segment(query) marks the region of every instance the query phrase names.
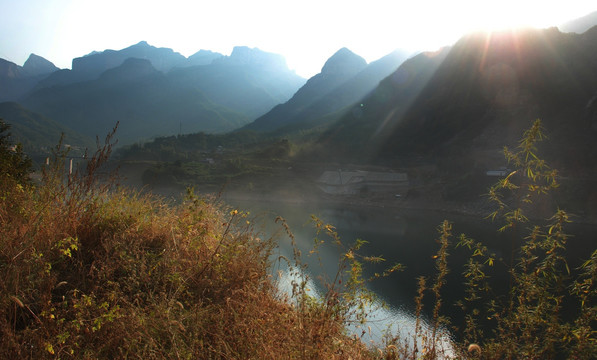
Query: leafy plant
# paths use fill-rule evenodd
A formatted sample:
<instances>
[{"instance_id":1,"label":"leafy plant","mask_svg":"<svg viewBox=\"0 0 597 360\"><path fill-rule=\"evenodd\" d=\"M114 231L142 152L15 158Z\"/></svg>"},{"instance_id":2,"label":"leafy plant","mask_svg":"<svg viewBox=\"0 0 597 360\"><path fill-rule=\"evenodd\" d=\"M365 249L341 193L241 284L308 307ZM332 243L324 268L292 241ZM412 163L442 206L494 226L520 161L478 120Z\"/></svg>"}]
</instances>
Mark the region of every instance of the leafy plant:
<instances>
[{"instance_id":1,"label":"leafy plant","mask_svg":"<svg viewBox=\"0 0 597 360\"><path fill-rule=\"evenodd\" d=\"M544 222L537 218L539 213L532 206L539 203L543 209L549 202L551 192L558 187L558 173L537 155L537 143L546 138L541 123L538 119L525 134L515 150L504 148L504 154L513 170L489 189L488 197L497 209L488 216L494 221L502 220L498 231L511 233L511 257L506 266L510 280L506 295L492 290L491 274L496 268L497 257L482 243L461 234L455 248L463 248L470 252L463 273L465 287L463 299L456 303L464 313L462 326L453 326L462 342L454 342L451 354L437 351L436 347L440 342L436 335L441 326L450 324L450 320L441 315L441 292L448 269L447 260L452 225L445 221L440 227L440 247L436 255L437 275L432 286L428 287L426 278L419 278L419 290L416 300L416 323L413 348L409 351L409 343L398 336L388 338L382 357L394 360L399 354L404 358L440 358L466 355L473 358L498 359L554 359L559 358L592 359L597 356L597 333L594 329L597 324L596 288L597 250L577 269L570 269L565 252L570 236L566 231L566 225L571 222L571 215L559 208ZM435 303L432 313L431 333L422 331L421 318L424 293L429 290L435 296ZM532 222L536 223L528 228L528 235L519 238L522 228Z\"/></svg>"}]
</instances>

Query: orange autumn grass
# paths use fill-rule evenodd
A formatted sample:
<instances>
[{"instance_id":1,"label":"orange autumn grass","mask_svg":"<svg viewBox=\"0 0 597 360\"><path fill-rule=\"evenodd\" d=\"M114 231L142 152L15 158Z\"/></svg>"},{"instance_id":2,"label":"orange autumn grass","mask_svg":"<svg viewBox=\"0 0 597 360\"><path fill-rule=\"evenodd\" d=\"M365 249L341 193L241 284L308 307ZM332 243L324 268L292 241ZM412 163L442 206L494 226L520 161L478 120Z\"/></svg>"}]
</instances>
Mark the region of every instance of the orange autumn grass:
<instances>
[{"instance_id":1,"label":"orange autumn grass","mask_svg":"<svg viewBox=\"0 0 597 360\"><path fill-rule=\"evenodd\" d=\"M279 291L275 280L270 274L271 254L276 245L273 239L260 240L243 212L227 210L211 201L200 199L191 192L183 204L175 206L155 197L120 189L108 181L99 181L98 169L109 155L111 146L108 138L106 144L91 157L85 169L69 175L64 171L65 153L59 145L52 165L45 170L40 185L16 181L9 176L3 176L0 189L0 296L0 358L41 359L68 358L211 359L369 358L369 352L361 343L345 334L342 319L331 315L318 303L299 308Z\"/></svg>"}]
</instances>

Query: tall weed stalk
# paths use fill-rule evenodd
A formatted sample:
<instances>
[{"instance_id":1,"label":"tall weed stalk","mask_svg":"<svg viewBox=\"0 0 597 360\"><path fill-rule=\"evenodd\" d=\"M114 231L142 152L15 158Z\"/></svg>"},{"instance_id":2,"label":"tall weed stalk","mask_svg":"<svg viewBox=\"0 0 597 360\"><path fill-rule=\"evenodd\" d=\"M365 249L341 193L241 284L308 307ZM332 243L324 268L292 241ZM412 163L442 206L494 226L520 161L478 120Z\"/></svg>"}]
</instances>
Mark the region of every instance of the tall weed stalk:
<instances>
[{"instance_id":1,"label":"tall weed stalk","mask_svg":"<svg viewBox=\"0 0 597 360\"><path fill-rule=\"evenodd\" d=\"M437 272L434 282L429 289L425 278L419 278L419 290L416 299L416 324L412 351L407 350L408 342L398 337L390 338L389 344L381 354L384 359L407 358L411 359L459 357L493 359L597 359L597 316L595 280L597 275L597 250L577 269L570 269L565 253L570 237L565 228L572 221L570 213L558 208L542 222L541 218L552 199L550 195L558 186L558 173L537 155L537 144L546 138L541 123L538 119L523 135L522 139L514 150L504 147L504 154L512 170L489 189L488 197L496 209L487 217L500 224L498 232L510 233L511 256L504 264L510 280L506 295L497 293L492 288L493 281L491 275L500 260L481 242L461 234L455 248L464 248L470 253L463 267L464 297L456 303L463 312L463 325L454 328L461 342L455 341L451 353L438 352L436 346L439 342L437 334L442 325L449 325L449 320L441 316L442 303L441 292L448 269L446 258L448 253L451 224L445 221L440 227L440 248L435 256ZM435 303L432 313L431 333L425 332L420 324L424 293L429 290L434 295ZM529 234L519 238L526 226ZM541 204L541 211L537 211L536 204Z\"/></svg>"}]
</instances>

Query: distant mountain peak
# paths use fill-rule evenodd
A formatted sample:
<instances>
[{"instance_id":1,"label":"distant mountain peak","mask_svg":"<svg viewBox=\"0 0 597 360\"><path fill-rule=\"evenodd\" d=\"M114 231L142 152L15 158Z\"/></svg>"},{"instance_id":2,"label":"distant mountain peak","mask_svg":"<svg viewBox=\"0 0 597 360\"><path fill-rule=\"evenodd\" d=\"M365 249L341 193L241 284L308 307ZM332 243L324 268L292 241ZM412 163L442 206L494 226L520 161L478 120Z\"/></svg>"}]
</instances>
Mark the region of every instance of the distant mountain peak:
<instances>
[{"instance_id":1,"label":"distant mountain peak","mask_svg":"<svg viewBox=\"0 0 597 360\"><path fill-rule=\"evenodd\" d=\"M194 54L188 57L187 61L190 66L203 65L207 65L211 64L214 60L218 59L223 58L222 54L208 50L201 49Z\"/></svg>"},{"instance_id":2,"label":"distant mountain peak","mask_svg":"<svg viewBox=\"0 0 597 360\"><path fill-rule=\"evenodd\" d=\"M5 78L18 78L21 74L21 70L22 68L16 64L10 61L4 59L0 59L0 78L4 77Z\"/></svg>"},{"instance_id":3,"label":"distant mountain peak","mask_svg":"<svg viewBox=\"0 0 597 360\"><path fill-rule=\"evenodd\" d=\"M27 75L32 76L51 73L60 70L60 69L53 64L53 63L42 57L32 53L28 58L24 64L23 68Z\"/></svg>"},{"instance_id":4,"label":"distant mountain peak","mask_svg":"<svg viewBox=\"0 0 597 360\"><path fill-rule=\"evenodd\" d=\"M342 56L353 55L357 55L349 49L345 47L343 47L336 51L336 52L331 58L335 57L336 56Z\"/></svg>"},{"instance_id":5,"label":"distant mountain peak","mask_svg":"<svg viewBox=\"0 0 597 360\"><path fill-rule=\"evenodd\" d=\"M182 65L187 61L185 57L169 48L157 48L148 44L145 40L121 50L108 50L73 59L72 64L72 70L81 73L86 73L87 79L92 79L108 69L114 68L120 66L127 58L137 58L148 59L155 68L160 71L165 72L169 71L173 67Z\"/></svg>"},{"instance_id":6,"label":"distant mountain peak","mask_svg":"<svg viewBox=\"0 0 597 360\"><path fill-rule=\"evenodd\" d=\"M230 56L226 60L245 65L250 65L270 68L275 70L277 69L288 70L288 67L285 58L281 55L264 51L257 48L250 48L247 46L235 46Z\"/></svg>"},{"instance_id":7,"label":"distant mountain peak","mask_svg":"<svg viewBox=\"0 0 597 360\"><path fill-rule=\"evenodd\" d=\"M355 74L362 70L367 66L367 62L361 57L357 55L347 48L343 47L328 59L322 68L321 73L327 75L338 75Z\"/></svg>"}]
</instances>

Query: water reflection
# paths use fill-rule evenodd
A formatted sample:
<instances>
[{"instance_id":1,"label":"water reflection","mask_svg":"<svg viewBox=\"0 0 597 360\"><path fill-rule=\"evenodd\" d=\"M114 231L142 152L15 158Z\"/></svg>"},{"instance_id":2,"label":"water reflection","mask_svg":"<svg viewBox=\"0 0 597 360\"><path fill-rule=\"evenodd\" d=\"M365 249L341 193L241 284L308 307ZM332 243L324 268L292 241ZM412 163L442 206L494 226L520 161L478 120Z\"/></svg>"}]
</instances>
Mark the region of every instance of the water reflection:
<instances>
[{"instance_id":1,"label":"water reflection","mask_svg":"<svg viewBox=\"0 0 597 360\"><path fill-rule=\"evenodd\" d=\"M384 330L390 328L405 335L414 331L414 300L417 290L417 277L426 276L431 283L435 275L435 261L433 257L439 247L435 240L439 237L437 228L445 218L454 224L452 242L456 242L459 234L464 233L469 237L483 242L496 256L496 261L491 273L495 298L504 297L508 290L509 279L507 269L509 265L513 247L519 246L527 231L522 226L518 234L497 232L500 225L481 218L431 211L419 211L404 209L362 208L329 204L286 204L273 202L261 203L255 202L227 201L233 205L260 215L264 233L279 232L280 255L291 259L293 254L289 239L273 221L276 216L284 216L295 236L297 245L303 256L301 260L307 264L311 282L310 287L321 290L321 278L329 281L336 274L341 251L329 243L319 248L317 253L310 254L315 238L319 236L327 241L322 234L318 235L310 220L312 214L335 226L343 243L350 246L357 238L369 242L362 249L363 255L383 256L387 263L368 266L364 276L368 277L396 263L406 266L403 272L371 282L367 285L379 297L379 302L371 308L371 334L367 327L365 338L378 342ZM447 278L447 283L442 292L443 301L442 312L450 317L455 325L460 325L463 315L455 303L463 298L463 265L470 254L463 248L451 250L449 260L450 272ZM568 228L573 235L566 255L571 269L580 265L594 248L597 231L595 226L572 224ZM428 295L424 304L424 312L433 309L433 297ZM388 307L377 306L384 302ZM353 328L360 334L361 329Z\"/></svg>"},{"instance_id":2,"label":"water reflection","mask_svg":"<svg viewBox=\"0 0 597 360\"><path fill-rule=\"evenodd\" d=\"M367 309L369 322L363 327L359 323L352 326L353 332L367 342L380 343L384 333L389 332L396 334L400 333L404 339L412 339L415 326L415 317L412 305L416 290L414 273L423 274L422 269L426 266L434 267L429 255L430 247L436 235L433 225L430 232L420 230L421 225L409 216L399 212L380 209L360 209L330 206L320 206L308 208L298 205L268 204L241 202L237 201L234 206L250 210L252 214L257 214L265 234L276 234L279 244L279 253L276 257L282 256L292 263L294 254L290 239L279 224L274 224L273 219L277 216L283 217L289 225L301 254L301 262L307 264L308 287L314 297L324 292L323 284L332 282L339 268L340 257L342 250L332 244L323 232L318 234L310 217L314 215L325 222L335 226L343 243L348 246L358 239L362 239L368 242L363 249L363 255L382 256L387 259L386 263L368 267L364 276L369 277L397 262L405 263L408 273L370 283L369 287L377 294L378 299ZM273 272L281 275L280 283L283 291L290 293L292 288L285 261L277 261ZM326 242L313 253L314 239L324 240ZM420 261L417 257L427 257L430 262ZM427 323L423 320L421 326L426 327ZM449 344L446 336L443 343ZM429 239L423 240L429 234Z\"/></svg>"},{"instance_id":3,"label":"water reflection","mask_svg":"<svg viewBox=\"0 0 597 360\"><path fill-rule=\"evenodd\" d=\"M427 339L431 338L432 329L431 325L424 315L419 320L418 338L416 335L416 315L404 305L391 305L379 298L365 307L367 315L367 322L363 324L356 319L348 323L348 331L353 335L361 339L364 343L379 347L384 345L384 338L391 337L398 337L401 344L409 349L413 349L416 338L418 349L424 349L423 338L419 335L424 334ZM310 272L311 267L307 269L307 273L292 271L288 271L288 267L284 266L285 262L277 262L276 272L279 289L290 297L293 291L293 282L298 284L306 279L306 291L308 295L321 299L324 297L324 290L321 286L321 282L316 280L314 274ZM440 328L438 332L436 345L438 350L439 358L453 358L455 353L452 346L452 337L448 330ZM322 274L329 278L331 273ZM326 252L326 256L330 256L330 252ZM321 273L316 276L320 279ZM359 309L350 309L355 312ZM299 242L303 242L300 238Z\"/></svg>"}]
</instances>

